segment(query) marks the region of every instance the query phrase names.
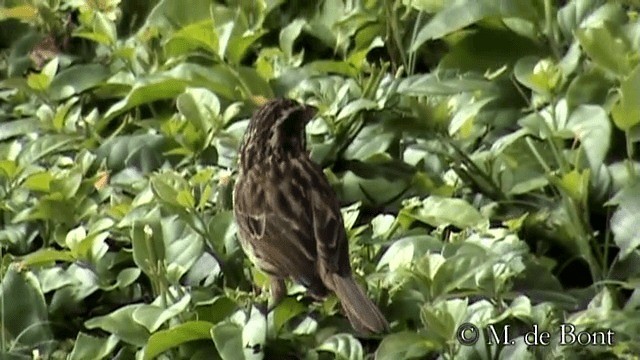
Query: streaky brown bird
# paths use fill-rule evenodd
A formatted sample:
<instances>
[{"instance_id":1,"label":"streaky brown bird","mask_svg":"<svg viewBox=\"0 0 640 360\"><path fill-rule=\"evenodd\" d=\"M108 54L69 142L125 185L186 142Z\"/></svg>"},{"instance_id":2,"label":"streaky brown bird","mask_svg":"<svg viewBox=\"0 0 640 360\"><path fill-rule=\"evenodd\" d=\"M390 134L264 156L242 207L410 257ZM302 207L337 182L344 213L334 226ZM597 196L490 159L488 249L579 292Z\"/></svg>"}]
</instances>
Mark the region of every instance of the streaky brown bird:
<instances>
[{"instance_id":1,"label":"streaky brown bird","mask_svg":"<svg viewBox=\"0 0 640 360\"><path fill-rule=\"evenodd\" d=\"M306 148L305 124L315 115L315 109L298 103L292 100L279 98L268 102L260 107L251 118L240 149L239 175L234 190L234 210L240 242L244 251L254 264L269 276L271 295L274 305L280 302L286 294L285 279L289 278L307 288L309 293L316 299L323 299L331 291L337 295L353 328L360 333L380 333L388 330L388 323L378 308L367 296L363 288L354 280L349 259L348 242L338 200L320 166L311 160Z\"/></svg>"}]
</instances>

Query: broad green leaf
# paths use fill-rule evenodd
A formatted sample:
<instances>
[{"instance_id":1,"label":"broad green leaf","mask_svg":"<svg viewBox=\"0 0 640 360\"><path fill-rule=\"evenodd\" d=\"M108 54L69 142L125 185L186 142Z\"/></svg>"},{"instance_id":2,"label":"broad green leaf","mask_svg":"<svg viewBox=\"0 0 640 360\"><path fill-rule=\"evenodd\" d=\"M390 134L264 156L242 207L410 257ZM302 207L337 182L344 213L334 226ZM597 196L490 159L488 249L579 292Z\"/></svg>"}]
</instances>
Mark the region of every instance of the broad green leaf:
<instances>
[{"instance_id":1,"label":"broad green leaf","mask_svg":"<svg viewBox=\"0 0 640 360\"><path fill-rule=\"evenodd\" d=\"M163 219L161 226L163 237L165 253L165 257L167 262L167 276L170 281L178 282L197 260L202 254L204 250L204 241L201 236L191 227L177 216Z\"/></svg>"},{"instance_id":2,"label":"broad green leaf","mask_svg":"<svg viewBox=\"0 0 640 360\"><path fill-rule=\"evenodd\" d=\"M208 225L209 233L213 235L211 239L206 239L213 247L215 249L225 249L225 252L232 253L239 247L234 237L236 229L234 217L232 211L221 211L214 215L209 221Z\"/></svg>"},{"instance_id":3,"label":"broad green leaf","mask_svg":"<svg viewBox=\"0 0 640 360\"><path fill-rule=\"evenodd\" d=\"M600 105L605 103L608 93L613 85L612 81L605 76L603 72L596 69L582 73L576 76L570 83L566 93L566 98L569 108L573 109L579 105L586 104ZM615 110L612 110L613 119L616 120L614 113Z\"/></svg>"},{"instance_id":4,"label":"broad green leaf","mask_svg":"<svg viewBox=\"0 0 640 360\"><path fill-rule=\"evenodd\" d=\"M133 258L137 266L150 277L156 276L158 269L158 264L165 261L165 247L162 236L163 236L160 226L156 223L147 223L143 220L136 222L131 230L131 240L133 247Z\"/></svg>"},{"instance_id":5,"label":"broad green leaf","mask_svg":"<svg viewBox=\"0 0 640 360\"><path fill-rule=\"evenodd\" d=\"M144 346L147 342L150 335L146 328L134 321L133 316L134 312L143 305L139 304L133 304L121 307L107 315L96 317L88 320L83 324L89 329L94 329L98 328L103 330L116 336L123 341L136 346Z\"/></svg>"},{"instance_id":6,"label":"broad green leaf","mask_svg":"<svg viewBox=\"0 0 640 360\"><path fill-rule=\"evenodd\" d=\"M449 257L438 267L433 280L433 289L432 291L435 296L440 296L456 290L468 288L470 286L478 286L476 279L482 271L491 268L494 264L487 259L487 251L474 244L463 244L464 251L460 251L453 256Z\"/></svg>"},{"instance_id":7,"label":"broad green leaf","mask_svg":"<svg viewBox=\"0 0 640 360\"><path fill-rule=\"evenodd\" d=\"M394 271L400 268L409 268L413 266L416 259L426 255L430 251L439 251L441 247L440 242L430 236L424 235L414 235L412 236L408 236L395 240L393 244L388 248L378 263L376 268L380 270L386 265L388 265L390 271Z\"/></svg>"},{"instance_id":8,"label":"broad green leaf","mask_svg":"<svg viewBox=\"0 0 640 360\"><path fill-rule=\"evenodd\" d=\"M404 331L388 335L383 339L376 353L376 360L418 359L424 358L426 356L431 352L437 349L437 346L425 336L416 332Z\"/></svg>"},{"instance_id":9,"label":"broad green leaf","mask_svg":"<svg viewBox=\"0 0 640 360\"><path fill-rule=\"evenodd\" d=\"M348 77L355 77L357 74L357 70L350 64L348 62L331 60L316 60L306 65L306 68L315 72L320 73L325 73L342 75Z\"/></svg>"},{"instance_id":10,"label":"broad green leaf","mask_svg":"<svg viewBox=\"0 0 640 360\"><path fill-rule=\"evenodd\" d=\"M57 261L70 262L75 261L71 251L56 250L51 248L46 248L28 254L21 258L21 263L27 266L31 266L52 265Z\"/></svg>"},{"instance_id":11,"label":"broad green leaf","mask_svg":"<svg viewBox=\"0 0 640 360\"><path fill-rule=\"evenodd\" d=\"M48 136L40 137L28 143L22 150L18 156L17 161L22 166L27 166L35 163L44 157L63 151L67 150L79 139L65 135L50 135Z\"/></svg>"},{"instance_id":12,"label":"broad green leaf","mask_svg":"<svg viewBox=\"0 0 640 360\"><path fill-rule=\"evenodd\" d=\"M461 32L460 38L443 57L438 66L441 69L447 69L459 72L470 72L485 73L497 71L505 67L511 68L519 59L529 56L540 58L548 56L548 50L543 48L536 40L537 35L532 38L524 37L506 29L486 28L480 28L470 32ZM528 24L528 22L520 20Z\"/></svg>"},{"instance_id":13,"label":"broad green leaf","mask_svg":"<svg viewBox=\"0 0 640 360\"><path fill-rule=\"evenodd\" d=\"M181 206L178 198L180 191L189 189L189 185L185 179L174 172L169 171L154 175L151 179L150 184L155 196L156 196L164 203L174 206Z\"/></svg>"},{"instance_id":14,"label":"broad green leaf","mask_svg":"<svg viewBox=\"0 0 640 360\"><path fill-rule=\"evenodd\" d=\"M367 99L358 99L348 104L341 109L336 118L338 121L349 117L362 111L378 109L378 105L375 101Z\"/></svg>"},{"instance_id":15,"label":"broad green leaf","mask_svg":"<svg viewBox=\"0 0 640 360\"><path fill-rule=\"evenodd\" d=\"M415 220L423 222L435 227L449 225L453 225L459 228L476 227L484 228L488 225L487 220L480 214L478 210L462 199L446 198L436 196L432 196L420 201L410 201L400 212L398 216L400 223L407 226Z\"/></svg>"},{"instance_id":16,"label":"broad green leaf","mask_svg":"<svg viewBox=\"0 0 640 360\"><path fill-rule=\"evenodd\" d=\"M0 142L17 136L24 136L30 133L36 132L39 127L39 123L38 119L34 118L26 118L12 121L3 121L0 125Z\"/></svg>"},{"instance_id":17,"label":"broad green leaf","mask_svg":"<svg viewBox=\"0 0 640 360\"><path fill-rule=\"evenodd\" d=\"M148 343L145 347L143 359L153 359L165 351L172 348L191 341L209 339L211 335L210 334L213 324L205 321L189 321L182 324L177 325L169 329L159 331L150 336Z\"/></svg>"},{"instance_id":18,"label":"broad green leaf","mask_svg":"<svg viewBox=\"0 0 640 360\"><path fill-rule=\"evenodd\" d=\"M181 313L185 311L191 300L191 296L187 294L176 302L165 309L165 308L153 304L149 305L144 304L139 307L132 313L132 317L136 323L142 325L151 333L155 333L165 322Z\"/></svg>"},{"instance_id":19,"label":"broad green leaf","mask_svg":"<svg viewBox=\"0 0 640 360\"><path fill-rule=\"evenodd\" d=\"M581 29L576 32L576 36L587 55L598 65L604 69L618 76L623 76L629 73L631 69L628 54L630 50L628 46L623 39L612 34L608 27L604 26Z\"/></svg>"},{"instance_id":20,"label":"broad green leaf","mask_svg":"<svg viewBox=\"0 0 640 360\"><path fill-rule=\"evenodd\" d=\"M46 192L50 192L50 185L53 179L54 179L53 175L49 172L38 172L30 175L25 179L24 184L25 188L33 191Z\"/></svg>"},{"instance_id":21,"label":"broad green leaf","mask_svg":"<svg viewBox=\"0 0 640 360\"><path fill-rule=\"evenodd\" d=\"M489 97L472 102L460 108L454 115L449 125L449 134L453 136L453 135L457 133L462 132L462 129L472 123L476 116L482 109L482 108L495 99L493 97Z\"/></svg>"},{"instance_id":22,"label":"broad green leaf","mask_svg":"<svg viewBox=\"0 0 640 360\"><path fill-rule=\"evenodd\" d=\"M103 121L107 123L117 116L139 105L151 103L158 100L174 98L185 90L187 83L182 77L171 77L168 72L164 74L155 74L154 76L138 81L129 92L126 97L113 105L109 109L105 114Z\"/></svg>"},{"instance_id":23,"label":"broad green leaf","mask_svg":"<svg viewBox=\"0 0 640 360\"><path fill-rule=\"evenodd\" d=\"M581 172L575 169L563 175L560 179L556 180L558 186L565 191L565 193L575 201L581 204L586 202L589 188L589 179L590 173L588 169Z\"/></svg>"},{"instance_id":24,"label":"broad green leaf","mask_svg":"<svg viewBox=\"0 0 640 360\"><path fill-rule=\"evenodd\" d=\"M0 296L3 305L0 310L3 324L2 329L7 341L11 342L15 346L32 348L45 345L54 339L50 326L46 302L37 279L31 271L21 270L15 264L9 266L8 270L3 274L0 290Z\"/></svg>"},{"instance_id":25,"label":"broad green leaf","mask_svg":"<svg viewBox=\"0 0 640 360\"><path fill-rule=\"evenodd\" d=\"M214 30L214 23L209 19L203 21L190 24L181 28L173 34L164 46L168 54L175 56L180 56L184 54L188 54L198 48L203 48L214 54L217 53L218 45L218 37Z\"/></svg>"},{"instance_id":26,"label":"broad green leaf","mask_svg":"<svg viewBox=\"0 0 640 360\"><path fill-rule=\"evenodd\" d=\"M144 173L150 172L158 168L167 159L163 155L163 151L167 144L167 139L160 135L152 134L142 134L138 135L126 135L115 137L103 143L96 151L99 160L105 159L107 167L116 172L128 167L133 167Z\"/></svg>"},{"instance_id":27,"label":"broad green leaf","mask_svg":"<svg viewBox=\"0 0 640 360\"><path fill-rule=\"evenodd\" d=\"M586 155L591 169L594 173L599 169L610 149L611 130L611 124L606 112L602 107L591 105L579 105L571 114L568 120L567 127L575 134L576 138L580 140L583 149Z\"/></svg>"},{"instance_id":28,"label":"broad green leaf","mask_svg":"<svg viewBox=\"0 0 640 360\"><path fill-rule=\"evenodd\" d=\"M637 99L640 99L640 65L637 65L628 77L622 82L620 90L620 100L615 104L611 110L611 115L616 126L623 131L628 131L639 123L640 123L640 105Z\"/></svg>"},{"instance_id":29,"label":"broad green leaf","mask_svg":"<svg viewBox=\"0 0 640 360\"><path fill-rule=\"evenodd\" d=\"M207 134L211 129L216 117L220 116L220 102L216 95L207 89L199 88L187 88L186 91L177 98L177 107L180 112L188 121L192 122L197 129L204 134Z\"/></svg>"},{"instance_id":30,"label":"broad green leaf","mask_svg":"<svg viewBox=\"0 0 640 360\"><path fill-rule=\"evenodd\" d=\"M432 330L432 335L445 341L457 341L456 334L458 327L464 321L468 306L468 299L454 299L450 300L442 301L432 304L426 304L421 313L422 319L425 325Z\"/></svg>"},{"instance_id":31,"label":"broad green leaf","mask_svg":"<svg viewBox=\"0 0 640 360\"><path fill-rule=\"evenodd\" d=\"M457 1L438 12L417 34L414 41L411 45L411 51L415 51L425 42L432 39L438 39L486 18L491 17L505 17L503 18L515 17L530 20L536 20L538 15L533 1L521 1L515 2L507 0L468 0L466 1Z\"/></svg>"},{"instance_id":32,"label":"broad green leaf","mask_svg":"<svg viewBox=\"0 0 640 360\"><path fill-rule=\"evenodd\" d=\"M54 100L58 100L70 97L70 96L77 95L94 87L98 86L109 77L110 73L107 67L100 64L79 64L63 70L58 73L52 81L48 90L50 95Z\"/></svg>"},{"instance_id":33,"label":"broad green leaf","mask_svg":"<svg viewBox=\"0 0 640 360\"><path fill-rule=\"evenodd\" d=\"M11 18L18 19L29 22L33 22L37 20L38 14L38 8L34 6L26 4L27 5L22 5L10 7L4 7L0 8L0 20L3 20Z\"/></svg>"},{"instance_id":34,"label":"broad green leaf","mask_svg":"<svg viewBox=\"0 0 640 360\"><path fill-rule=\"evenodd\" d=\"M364 359L364 354L362 345L354 335L342 333L333 335L328 338L321 344L317 348L318 350L330 352L335 355L335 359L348 360L360 360Z\"/></svg>"},{"instance_id":35,"label":"broad green leaf","mask_svg":"<svg viewBox=\"0 0 640 360\"><path fill-rule=\"evenodd\" d=\"M211 14L211 2L207 0L194 0L189 3L188 12L183 1L177 0L162 0L157 2L155 6L148 16L145 23L144 27L157 27L166 31L182 28L190 24L196 23L210 18Z\"/></svg>"},{"instance_id":36,"label":"broad green leaf","mask_svg":"<svg viewBox=\"0 0 640 360\"><path fill-rule=\"evenodd\" d=\"M430 14L435 13L443 9L446 4L446 0L402 0L403 4L414 8L417 10L425 12Z\"/></svg>"},{"instance_id":37,"label":"broad green leaf","mask_svg":"<svg viewBox=\"0 0 640 360\"><path fill-rule=\"evenodd\" d=\"M574 38L575 32L581 29L593 27L599 27L606 23L611 24L619 24L627 21L628 17L624 8L619 3L596 0L576 0L567 3L563 8L559 10L557 15L558 26L566 38Z\"/></svg>"},{"instance_id":38,"label":"broad green leaf","mask_svg":"<svg viewBox=\"0 0 640 360\"><path fill-rule=\"evenodd\" d=\"M387 203L396 198L406 190L409 185L410 177L397 177L394 179L388 179L381 176L373 176L369 173L369 178L363 178L351 171L349 171L343 176L341 184L342 186L339 190L340 195L345 202L356 202L361 201L367 204L378 204Z\"/></svg>"},{"instance_id":39,"label":"broad green leaf","mask_svg":"<svg viewBox=\"0 0 640 360\"><path fill-rule=\"evenodd\" d=\"M273 316L274 328L277 333L281 332L280 331L287 322L296 316L304 312L305 310L305 306L299 302L292 298L285 298L281 303L277 305L273 311Z\"/></svg>"},{"instance_id":40,"label":"broad green leaf","mask_svg":"<svg viewBox=\"0 0 640 360\"><path fill-rule=\"evenodd\" d=\"M27 84L33 89L39 91L43 91L48 89L58 69L59 61L57 57L45 64L40 73L33 73L28 75L27 80Z\"/></svg>"},{"instance_id":41,"label":"broad green leaf","mask_svg":"<svg viewBox=\"0 0 640 360\"><path fill-rule=\"evenodd\" d=\"M397 134L387 130L380 124L373 124L363 128L349 145L344 152L343 157L348 160L354 160L367 161L376 155L385 153L391 145Z\"/></svg>"},{"instance_id":42,"label":"broad green leaf","mask_svg":"<svg viewBox=\"0 0 640 360\"><path fill-rule=\"evenodd\" d=\"M469 74L464 76L449 77L445 75L431 74L409 76L401 80L397 90L400 94L412 96L443 95L455 95L464 92L485 91L489 92L493 90L495 85L486 79L477 76L473 74Z\"/></svg>"},{"instance_id":43,"label":"broad green leaf","mask_svg":"<svg viewBox=\"0 0 640 360\"><path fill-rule=\"evenodd\" d=\"M562 75L560 70L557 65L553 63L550 59L539 59L535 57L526 57L519 60L516 64L514 70L514 74L519 82L538 93L548 96L553 93L556 88L559 84Z\"/></svg>"},{"instance_id":44,"label":"broad green leaf","mask_svg":"<svg viewBox=\"0 0 640 360\"><path fill-rule=\"evenodd\" d=\"M614 212L610 221L611 230L614 236L614 240L621 252L620 257L623 259L627 257L636 249L640 246L640 234L637 230L637 215L640 210L640 185L636 185L624 189L614 197L613 202L618 204L618 208Z\"/></svg>"},{"instance_id":45,"label":"broad green leaf","mask_svg":"<svg viewBox=\"0 0 640 360\"><path fill-rule=\"evenodd\" d=\"M245 360L242 336L242 327L232 322L223 322L218 324L217 324L211 329L210 333L218 352L223 360Z\"/></svg>"},{"instance_id":46,"label":"broad green leaf","mask_svg":"<svg viewBox=\"0 0 640 360\"><path fill-rule=\"evenodd\" d=\"M100 360L112 355L118 343L118 340L116 336L112 335L108 337L96 337L80 332L77 336L75 340L73 349L69 356L69 360L78 360L93 359Z\"/></svg>"},{"instance_id":47,"label":"broad green leaf","mask_svg":"<svg viewBox=\"0 0 640 360\"><path fill-rule=\"evenodd\" d=\"M307 22L303 19L296 19L283 28L280 32L279 37L279 41L280 47L286 56L291 57L293 56L293 46L295 41L300 34L303 27Z\"/></svg>"}]
</instances>

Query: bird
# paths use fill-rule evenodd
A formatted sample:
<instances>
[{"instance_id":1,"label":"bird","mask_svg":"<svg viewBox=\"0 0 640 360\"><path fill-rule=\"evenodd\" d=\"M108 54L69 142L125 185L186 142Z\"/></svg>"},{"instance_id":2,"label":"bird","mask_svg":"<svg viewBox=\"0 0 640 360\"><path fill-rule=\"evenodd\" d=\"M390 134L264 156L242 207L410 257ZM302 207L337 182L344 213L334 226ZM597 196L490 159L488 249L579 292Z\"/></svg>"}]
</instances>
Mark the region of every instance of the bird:
<instances>
[{"instance_id":1,"label":"bird","mask_svg":"<svg viewBox=\"0 0 640 360\"><path fill-rule=\"evenodd\" d=\"M306 148L305 126L316 114L315 108L287 98L277 98L264 102L253 114L246 129L239 151L238 175L233 192L233 208L241 247L251 262L269 277L272 307L278 304L286 295L286 278L304 286L313 299L322 300L332 292L336 294L351 325L355 331L365 334L379 334L389 331L389 324L379 309L367 296L363 288L353 278L349 255L349 246L338 199L319 165L312 160Z\"/></svg>"}]
</instances>

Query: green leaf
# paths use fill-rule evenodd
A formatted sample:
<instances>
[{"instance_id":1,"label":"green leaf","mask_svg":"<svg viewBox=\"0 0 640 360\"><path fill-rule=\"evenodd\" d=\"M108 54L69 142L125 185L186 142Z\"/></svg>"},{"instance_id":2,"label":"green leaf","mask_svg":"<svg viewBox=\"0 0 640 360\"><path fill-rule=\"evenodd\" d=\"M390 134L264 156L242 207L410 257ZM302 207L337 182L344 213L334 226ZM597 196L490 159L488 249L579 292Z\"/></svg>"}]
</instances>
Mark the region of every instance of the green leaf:
<instances>
[{"instance_id":1,"label":"green leaf","mask_svg":"<svg viewBox=\"0 0 640 360\"><path fill-rule=\"evenodd\" d=\"M104 116L104 122L107 123L112 119L120 115L126 111L143 104L147 104L158 100L174 98L184 91L188 83L180 77L173 77L168 73L164 74L156 74L152 77L138 81L129 92L125 98L111 106Z\"/></svg>"},{"instance_id":2,"label":"green leaf","mask_svg":"<svg viewBox=\"0 0 640 360\"><path fill-rule=\"evenodd\" d=\"M12 343L14 347L21 347L34 348L42 346L48 348L54 338L49 323L47 306L37 278L30 271L20 271L17 266L13 263L3 275L0 290L0 296L3 305L1 309L2 325L2 330L6 340Z\"/></svg>"},{"instance_id":3,"label":"green leaf","mask_svg":"<svg viewBox=\"0 0 640 360\"><path fill-rule=\"evenodd\" d=\"M100 360L112 355L118 343L117 337L113 335L105 338L103 337L96 337L80 332L77 336L75 340L73 349L69 356L69 360L78 360L93 359Z\"/></svg>"},{"instance_id":4,"label":"green leaf","mask_svg":"<svg viewBox=\"0 0 640 360\"><path fill-rule=\"evenodd\" d=\"M514 74L519 82L538 93L548 96L553 93L557 86L558 86L562 76L561 71L555 63L548 59L543 59L541 60L535 57L526 57L519 60L516 64L514 70Z\"/></svg>"},{"instance_id":5,"label":"green leaf","mask_svg":"<svg viewBox=\"0 0 640 360\"><path fill-rule=\"evenodd\" d=\"M474 74L470 74L461 76L450 77L445 74L441 75L437 74L422 74L408 77L401 80L398 86L397 92L404 95L415 96L438 95L455 95L464 92L473 92L477 91L490 92L493 90L495 85L491 82Z\"/></svg>"},{"instance_id":6,"label":"green leaf","mask_svg":"<svg viewBox=\"0 0 640 360\"><path fill-rule=\"evenodd\" d=\"M119 171L127 167L134 167L145 174L159 168L166 159L163 155L163 150L167 144L167 140L163 136L155 134L141 134L137 135L124 135L113 138L103 143L96 151L99 160L105 159L107 167L115 171Z\"/></svg>"},{"instance_id":7,"label":"green leaf","mask_svg":"<svg viewBox=\"0 0 640 360\"><path fill-rule=\"evenodd\" d=\"M567 126L581 142L582 148L586 154L590 166L593 172L597 171L603 163L606 155L610 149L610 140L612 131L610 122L606 112L602 107L591 105L579 105L571 114L568 120Z\"/></svg>"},{"instance_id":8,"label":"green leaf","mask_svg":"<svg viewBox=\"0 0 640 360\"><path fill-rule=\"evenodd\" d=\"M457 1L437 13L417 34L414 41L411 45L411 51L416 51L425 42L429 40L442 38L446 35L489 17L498 17L507 18L514 17L529 20L535 20L538 15L533 1L519 1L515 2L508 0L468 0L466 1Z\"/></svg>"},{"instance_id":9,"label":"green leaf","mask_svg":"<svg viewBox=\"0 0 640 360\"><path fill-rule=\"evenodd\" d=\"M214 25L211 19L206 19L206 20L187 25L181 28L172 35L165 44L165 51L172 56L179 56L190 53L196 49L201 48L205 49L213 54L217 54L218 44L218 37L214 29Z\"/></svg>"},{"instance_id":10,"label":"green leaf","mask_svg":"<svg viewBox=\"0 0 640 360\"><path fill-rule=\"evenodd\" d=\"M382 341L376 353L376 360L418 359L423 358L435 349L435 345L423 335L415 332L403 331L386 336Z\"/></svg>"},{"instance_id":11,"label":"green leaf","mask_svg":"<svg viewBox=\"0 0 640 360\"><path fill-rule=\"evenodd\" d=\"M146 274L152 278L156 276L158 264L164 261L165 257L165 248L160 225L154 222L146 222L143 220L136 221L131 231L131 240L133 247L133 258L137 266Z\"/></svg>"},{"instance_id":12,"label":"green leaf","mask_svg":"<svg viewBox=\"0 0 640 360\"><path fill-rule=\"evenodd\" d=\"M43 91L48 89L54 77L58 67L59 62L58 57L56 57L50 61L43 67L41 72L36 74L34 73L27 75L27 84L33 89L39 91Z\"/></svg>"},{"instance_id":13,"label":"green leaf","mask_svg":"<svg viewBox=\"0 0 640 360\"><path fill-rule=\"evenodd\" d=\"M295 41L300 34L303 27L306 23L305 19L296 19L280 30L279 38L279 43L280 47L284 53L288 57L293 57L293 46Z\"/></svg>"},{"instance_id":14,"label":"green leaf","mask_svg":"<svg viewBox=\"0 0 640 360\"><path fill-rule=\"evenodd\" d=\"M198 129L202 134L206 134L211 130L214 119L220 115L220 102L216 95L207 89L199 88L187 88L186 91L177 98L177 106L180 113Z\"/></svg>"},{"instance_id":15,"label":"green leaf","mask_svg":"<svg viewBox=\"0 0 640 360\"><path fill-rule=\"evenodd\" d=\"M613 85L612 81L605 76L603 72L595 69L577 75L570 83L566 93L566 98L569 108L572 109L582 104L589 104L600 105L605 103L608 93ZM613 119L615 120L615 115Z\"/></svg>"},{"instance_id":16,"label":"green leaf","mask_svg":"<svg viewBox=\"0 0 640 360\"><path fill-rule=\"evenodd\" d=\"M385 252L379 261L376 268L377 270L381 270L385 265L388 265L391 272L401 268L410 268L418 258L423 256L431 251L439 251L441 247L441 243L434 238L426 235L413 235L394 240L394 242Z\"/></svg>"},{"instance_id":17,"label":"green leaf","mask_svg":"<svg viewBox=\"0 0 640 360\"><path fill-rule=\"evenodd\" d=\"M575 201L581 204L586 203L589 187L589 182L590 172L588 169L581 172L575 169L562 175L561 179L557 180L556 182L559 187L565 191L565 193Z\"/></svg>"},{"instance_id":18,"label":"green leaf","mask_svg":"<svg viewBox=\"0 0 640 360\"><path fill-rule=\"evenodd\" d=\"M640 123L640 104L638 100L640 97L640 65L637 65L628 77L622 82L620 90L620 100L615 104L611 110L611 115L616 126L623 131L628 131L639 123Z\"/></svg>"},{"instance_id":19,"label":"green leaf","mask_svg":"<svg viewBox=\"0 0 640 360\"><path fill-rule=\"evenodd\" d=\"M204 250L204 242L201 236L190 226L178 216L173 216L169 218L164 218L161 224L165 251L165 256L167 263L167 276L170 281L178 282L197 260L202 254Z\"/></svg>"},{"instance_id":20,"label":"green leaf","mask_svg":"<svg viewBox=\"0 0 640 360\"><path fill-rule=\"evenodd\" d=\"M348 360L360 360L364 359L364 354L362 344L352 334L335 334L326 339L321 345L317 347L318 350L330 352L335 355L335 359Z\"/></svg>"},{"instance_id":21,"label":"green leaf","mask_svg":"<svg viewBox=\"0 0 640 360\"><path fill-rule=\"evenodd\" d=\"M21 258L21 263L27 266L32 266L53 265L56 261L70 262L75 261L71 251L56 250L51 248L45 248L28 254Z\"/></svg>"},{"instance_id":22,"label":"green leaf","mask_svg":"<svg viewBox=\"0 0 640 360\"><path fill-rule=\"evenodd\" d=\"M479 211L462 199L446 198L435 196L431 196L419 202L412 201L400 211L398 218L399 222L407 226L415 220L420 221L435 227L441 226L452 225L462 229L469 227L477 227L484 228L488 226L487 220L481 215Z\"/></svg>"},{"instance_id":23,"label":"green leaf","mask_svg":"<svg viewBox=\"0 0 640 360\"><path fill-rule=\"evenodd\" d=\"M575 35L586 53L595 63L604 69L613 73L619 76L623 76L629 73L631 69L628 56L629 48L623 39L611 33L610 29L604 25L599 27L587 28L578 30Z\"/></svg>"},{"instance_id":24,"label":"green leaf","mask_svg":"<svg viewBox=\"0 0 640 360\"><path fill-rule=\"evenodd\" d=\"M397 135L389 131L385 131L385 128L379 124L373 124L363 128L345 150L343 157L348 160L357 160L366 161L378 154L384 154L391 145L396 136Z\"/></svg>"},{"instance_id":25,"label":"green leaf","mask_svg":"<svg viewBox=\"0 0 640 360\"><path fill-rule=\"evenodd\" d=\"M10 19L11 18L23 20L29 22L35 22L38 18L38 8L34 6L30 5L21 5L17 6L9 7L4 7L0 8L0 20Z\"/></svg>"},{"instance_id":26,"label":"green leaf","mask_svg":"<svg viewBox=\"0 0 640 360\"><path fill-rule=\"evenodd\" d=\"M3 121L0 125L0 142L17 136L23 136L37 131L39 127L40 123L38 119L34 118L25 118L21 119L12 121Z\"/></svg>"},{"instance_id":27,"label":"green leaf","mask_svg":"<svg viewBox=\"0 0 640 360\"><path fill-rule=\"evenodd\" d=\"M139 324L144 326L150 333L156 332L165 322L181 313L185 311L191 300L191 296L187 294L166 309L156 305L142 305L136 309L132 314L133 319Z\"/></svg>"},{"instance_id":28,"label":"green leaf","mask_svg":"<svg viewBox=\"0 0 640 360\"><path fill-rule=\"evenodd\" d=\"M228 322L224 322L214 325L210 332L210 333L218 352L223 360L245 360L244 351L242 336L242 327L234 323Z\"/></svg>"},{"instance_id":29,"label":"green leaf","mask_svg":"<svg viewBox=\"0 0 640 360\"><path fill-rule=\"evenodd\" d=\"M98 86L109 77L110 73L108 68L100 64L79 64L63 70L55 76L50 85L48 90L50 95L53 100L59 100L73 96Z\"/></svg>"},{"instance_id":30,"label":"green leaf","mask_svg":"<svg viewBox=\"0 0 640 360\"><path fill-rule=\"evenodd\" d=\"M49 172L38 172L29 175L25 180L23 184L25 188L34 191L44 192L48 193L50 190L50 185L53 179L54 179L53 175Z\"/></svg>"},{"instance_id":31,"label":"green leaf","mask_svg":"<svg viewBox=\"0 0 640 360\"><path fill-rule=\"evenodd\" d=\"M350 117L360 112L368 110L373 110L378 108L377 102L367 99L361 98L363 99L358 99L349 103L345 106L340 109L340 111L336 117L336 120L342 120Z\"/></svg>"},{"instance_id":32,"label":"green leaf","mask_svg":"<svg viewBox=\"0 0 640 360\"><path fill-rule=\"evenodd\" d=\"M19 154L17 160L18 164L25 167L33 164L45 157L68 149L70 148L77 139L66 135L50 135L48 136L40 137L28 143Z\"/></svg>"},{"instance_id":33,"label":"green leaf","mask_svg":"<svg viewBox=\"0 0 640 360\"><path fill-rule=\"evenodd\" d=\"M447 342L452 341L457 341L456 336L457 329L464 319L468 308L468 299L453 299L451 300L442 301L432 304L426 304L421 313L425 326L432 330L433 336Z\"/></svg>"},{"instance_id":34,"label":"green leaf","mask_svg":"<svg viewBox=\"0 0 640 360\"><path fill-rule=\"evenodd\" d=\"M640 185L637 184L624 189L615 196L611 203L613 204L617 203L618 207L613 214L610 221L611 229L614 236L614 241L620 249L620 255L621 259L628 257L632 252L640 246L640 234L637 230L637 215L640 210Z\"/></svg>"},{"instance_id":35,"label":"green leaf","mask_svg":"<svg viewBox=\"0 0 640 360\"><path fill-rule=\"evenodd\" d=\"M519 59L530 56L539 58L548 56L548 50L541 47L537 41L537 35L530 38L519 35L509 30L498 28L485 28L481 27L468 32L462 31L451 36L461 37L443 57L438 66L441 69L448 69L458 72L470 72L485 73L499 71L505 66L511 68ZM512 18L509 20L518 20ZM527 24L531 24L523 20Z\"/></svg>"},{"instance_id":36,"label":"green leaf","mask_svg":"<svg viewBox=\"0 0 640 360\"><path fill-rule=\"evenodd\" d=\"M286 298L280 302L273 311L274 312L273 316L274 328L277 334L279 333L284 325L291 319L305 311L305 306L299 302L292 298Z\"/></svg>"},{"instance_id":37,"label":"green leaf","mask_svg":"<svg viewBox=\"0 0 640 360\"><path fill-rule=\"evenodd\" d=\"M116 336L123 341L136 346L144 346L147 342L150 335L146 328L134 321L133 314L143 304L133 304L121 307L107 315L96 317L88 320L83 324L89 329L94 329L98 328L103 330Z\"/></svg>"},{"instance_id":38,"label":"green leaf","mask_svg":"<svg viewBox=\"0 0 640 360\"><path fill-rule=\"evenodd\" d=\"M143 359L153 359L167 350L190 341L208 339L211 337L210 333L214 324L204 321L189 321L182 324L177 325L169 329L159 331L150 336L149 340L144 349L144 354Z\"/></svg>"}]
</instances>

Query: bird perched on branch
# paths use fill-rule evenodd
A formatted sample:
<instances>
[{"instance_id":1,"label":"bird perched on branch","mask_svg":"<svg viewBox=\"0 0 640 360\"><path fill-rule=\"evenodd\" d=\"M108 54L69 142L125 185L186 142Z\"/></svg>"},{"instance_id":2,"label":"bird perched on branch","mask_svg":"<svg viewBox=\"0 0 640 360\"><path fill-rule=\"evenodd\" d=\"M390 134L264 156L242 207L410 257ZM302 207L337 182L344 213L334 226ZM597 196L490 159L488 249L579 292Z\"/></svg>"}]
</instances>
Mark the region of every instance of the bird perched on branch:
<instances>
[{"instance_id":1,"label":"bird perched on branch","mask_svg":"<svg viewBox=\"0 0 640 360\"><path fill-rule=\"evenodd\" d=\"M289 278L307 288L309 293L316 299L322 299L331 291L337 295L350 322L355 330L364 333L380 333L388 330L388 323L375 304L369 299L361 286L353 279L349 258L348 243L338 200L323 173L322 168L311 160L306 149L305 125L315 115L315 109L288 99L276 99L267 102L256 111L250 121L240 149L240 171L234 190L234 209L241 245L252 262L270 277L271 296L275 306L286 294L285 278Z\"/></svg>"}]
</instances>

